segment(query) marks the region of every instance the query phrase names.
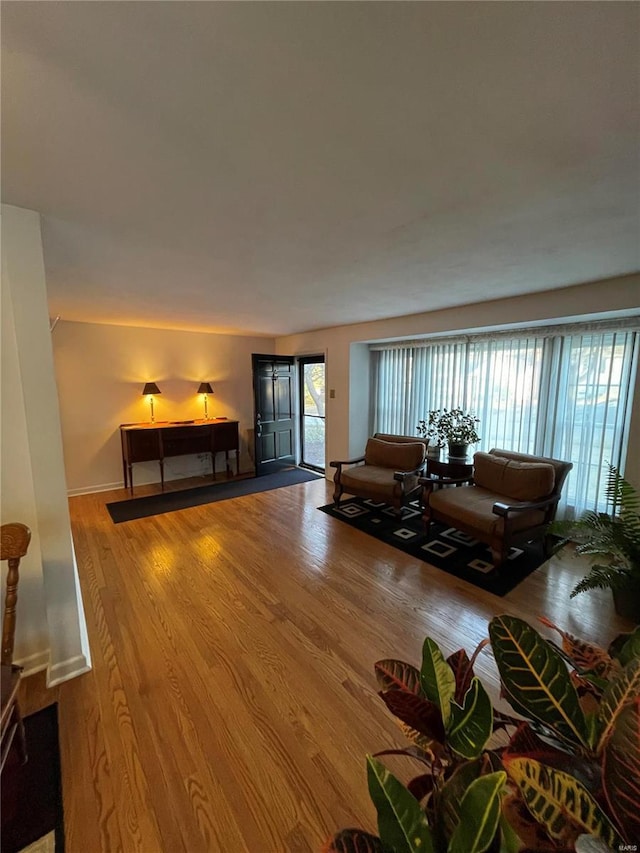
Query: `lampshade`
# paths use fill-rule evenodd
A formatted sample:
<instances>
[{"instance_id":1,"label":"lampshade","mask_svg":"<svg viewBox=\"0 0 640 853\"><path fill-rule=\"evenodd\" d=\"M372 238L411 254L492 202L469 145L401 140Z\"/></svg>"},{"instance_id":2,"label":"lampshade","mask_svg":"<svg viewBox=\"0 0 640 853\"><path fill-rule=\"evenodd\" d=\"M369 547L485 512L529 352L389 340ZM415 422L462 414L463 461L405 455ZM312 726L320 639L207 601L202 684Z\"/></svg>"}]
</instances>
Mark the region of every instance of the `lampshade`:
<instances>
[{"instance_id":1,"label":"lampshade","mask_svg":"<svg viewBox=\"0 0 640 853\"><path fill-rule=\"evenodd\" d=\"M212 394L213 390L211 384L208 382L202 382L199 386L197 393L206 394Z\"/></svg>"},{"instance_id":2,"label":"lampshade","mask_svg":"<svg viewBox=\"0 0 640 853\"><path fill-rule=\"evenodd\" d=\"M147 382L144 386L142 393L143 395L156 394L160 394L162 393L155 382Z\"/></svg>"}]
</instances>

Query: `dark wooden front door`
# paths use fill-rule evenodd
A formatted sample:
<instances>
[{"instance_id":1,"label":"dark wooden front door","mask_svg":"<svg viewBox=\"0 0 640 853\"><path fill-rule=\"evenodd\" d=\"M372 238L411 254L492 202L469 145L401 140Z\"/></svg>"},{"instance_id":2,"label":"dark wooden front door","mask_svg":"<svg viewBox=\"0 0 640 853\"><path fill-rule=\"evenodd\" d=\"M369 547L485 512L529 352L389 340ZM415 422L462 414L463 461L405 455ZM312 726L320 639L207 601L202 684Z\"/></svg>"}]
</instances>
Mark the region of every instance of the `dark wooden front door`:
<instances>
[{"instance_id":1,"label":"dark wooden front door","mask_svg":"<svg viewBox=\"0 0 640 853\"><path fill-rule=\"evenodd\" d=\"M295 464L294 375L294 357L269 355L252 354L254 400L255 456L256 475L268 474Z\"/></svg>"}]
</instances>

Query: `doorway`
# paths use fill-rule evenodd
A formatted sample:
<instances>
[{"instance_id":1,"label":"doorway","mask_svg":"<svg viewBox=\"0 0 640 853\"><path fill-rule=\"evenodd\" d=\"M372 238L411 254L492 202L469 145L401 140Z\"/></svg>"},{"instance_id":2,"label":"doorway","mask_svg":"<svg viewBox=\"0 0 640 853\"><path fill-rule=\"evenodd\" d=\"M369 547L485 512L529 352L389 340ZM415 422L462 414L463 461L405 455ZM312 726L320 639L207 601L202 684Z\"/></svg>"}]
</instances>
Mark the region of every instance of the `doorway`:
<instances>
[{"instance_id":1,"label":"doorway","mask_svg":"<svg viewBox=\"0 0 640 853\"><path fill-rule=\"evenodd\" d=\"M324 473L325 469L325 362L324 355L302 357L298 359L299 378L300 422L299 428L300 440L300 466Z\"/></svg>"},{"instance_id":2,"label":"doorway","mask_svg":"<svg viewBox=\"0 0 640 853\"><path fill-rule=\"evenodd\" d=\"M254 395L254 415L255 459L256 476L274 473L285 468L295 465L295 424L294 405L295 401L294 356L284 356L253 354L252 360Z\"/></svg>"}]
</instances>

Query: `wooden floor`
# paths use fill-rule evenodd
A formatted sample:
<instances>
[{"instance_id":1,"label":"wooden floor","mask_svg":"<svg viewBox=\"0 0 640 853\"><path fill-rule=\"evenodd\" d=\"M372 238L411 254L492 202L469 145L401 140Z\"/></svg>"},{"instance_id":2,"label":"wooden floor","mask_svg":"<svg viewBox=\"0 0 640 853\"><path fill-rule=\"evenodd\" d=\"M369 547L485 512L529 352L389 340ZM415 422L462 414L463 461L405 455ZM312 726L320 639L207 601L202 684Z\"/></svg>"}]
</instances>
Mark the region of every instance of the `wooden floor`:
<instances>
[{"instance_id":1,"label":"wooden floor","mask_svg":"<svg viewBox=\"0 0 640 853\"><path fill-rule=\"evenodd\" d=\"M447 654L464 645L470 651L485 635L489 617L505 611L531 620L542 613L569 630L601 643L630 626L615 617L607 593L589 593L570 601L569 592L584 567L571 558L553 559L502 600L460 581L319 512L316 507L330 501L331 485L321 480L114 526L104 502L128 496L123 491L71 498L72 524L93 660L93 671L47 692L41 674L25 680L25 712L59 701L67 853L212 851L266 853L315 851L339 827L358 825L375 830L375 816L366 791L365 753L404 744L403 737L377 695L372 667L376 658L396 656L419 663L423 638L430 634ZM498 687L490 653L482 653L478 669L485 683Z\"/></svg>"}]
</instances>

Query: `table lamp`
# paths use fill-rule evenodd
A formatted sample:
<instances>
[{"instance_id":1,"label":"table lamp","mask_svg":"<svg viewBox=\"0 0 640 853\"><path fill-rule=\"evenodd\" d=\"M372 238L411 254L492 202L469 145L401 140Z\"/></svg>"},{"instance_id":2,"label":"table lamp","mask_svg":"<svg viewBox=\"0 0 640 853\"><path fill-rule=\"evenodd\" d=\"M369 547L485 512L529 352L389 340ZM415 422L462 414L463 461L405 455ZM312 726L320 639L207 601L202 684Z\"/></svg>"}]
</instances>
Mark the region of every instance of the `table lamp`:
<instances>
[{"instance_id":1,"label":"table lamp","mask_svg":"<svg viewBox=\"0 0 640 853\"><path fill-rule=\"evenodd\" d=\"M208 416L207 403L207 395L213 393L212 385L208 382L203 382L199 384L198 393L204 395L204 416L205 420L210 418Z\"/></svg>"},{"instance_id":2,"label":"table lamp","mask_svg":"<svg viewBox=\"0 0 640 853\"><path fill-rule=\"evenodd\" d=\"M154 415L154 406L153 395L162 393L155 382L147 382L144 386L142 394L148 396L150 402L151 420L152 424L155 420Z\"/></svg>"}]
</instances>

